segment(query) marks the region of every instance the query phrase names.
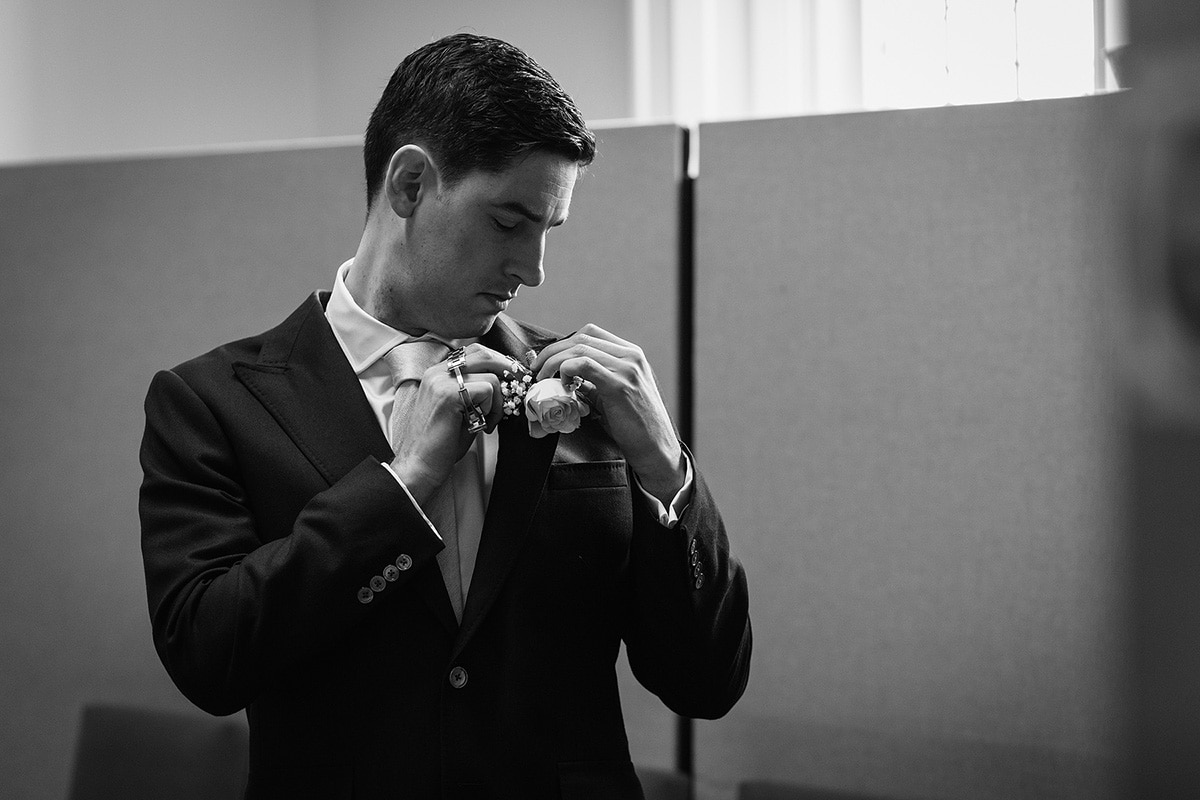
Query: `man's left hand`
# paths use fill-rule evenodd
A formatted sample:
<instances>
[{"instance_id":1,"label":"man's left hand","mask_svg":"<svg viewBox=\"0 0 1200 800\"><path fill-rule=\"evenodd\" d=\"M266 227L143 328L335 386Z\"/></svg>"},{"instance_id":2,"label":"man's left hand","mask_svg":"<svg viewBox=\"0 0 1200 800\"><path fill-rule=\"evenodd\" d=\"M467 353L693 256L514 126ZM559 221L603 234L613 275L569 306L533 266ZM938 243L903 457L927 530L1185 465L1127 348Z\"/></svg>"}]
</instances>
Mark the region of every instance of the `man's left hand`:
<instances>
[{"instance_id":1,"label":"man's left hand","mask_svg":"<svg viewBox=\"0 0 1200 800\"><path fill-rule=\"evenodd\" d=\"M650 365L641 348L593 324L588 324L572 335L544 348L530 367L539 381L558 373L566 384L577 376L585 381L580 390L585 400L597 410L604 425L622 451L644 489L665 504L670 503L686 479L686 464L680 443L660 394Z\"/></svg>"}]
</instances>

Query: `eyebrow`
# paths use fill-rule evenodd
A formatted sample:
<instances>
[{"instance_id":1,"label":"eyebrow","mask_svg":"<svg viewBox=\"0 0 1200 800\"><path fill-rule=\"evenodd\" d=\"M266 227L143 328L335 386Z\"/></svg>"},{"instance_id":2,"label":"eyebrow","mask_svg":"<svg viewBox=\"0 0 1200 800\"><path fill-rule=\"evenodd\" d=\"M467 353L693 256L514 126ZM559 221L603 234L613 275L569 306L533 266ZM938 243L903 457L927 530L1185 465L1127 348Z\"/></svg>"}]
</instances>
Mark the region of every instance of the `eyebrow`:
<instances>
[{"instance_id":1,"label":"eyebrow","mask_svg":"<svg viewBox=\"0 0 1200 800\"><path fill-rule=\"evenodd\" d=\"M508 201L506 202L492 204L497 208L513 212L525 217L536 224L544 224L545 218L527 207L522 203L518 201ZM561 220L555 222L549 227L556 227L562 225L568 218L564 216Z\"/></svg>"}]
</instances>

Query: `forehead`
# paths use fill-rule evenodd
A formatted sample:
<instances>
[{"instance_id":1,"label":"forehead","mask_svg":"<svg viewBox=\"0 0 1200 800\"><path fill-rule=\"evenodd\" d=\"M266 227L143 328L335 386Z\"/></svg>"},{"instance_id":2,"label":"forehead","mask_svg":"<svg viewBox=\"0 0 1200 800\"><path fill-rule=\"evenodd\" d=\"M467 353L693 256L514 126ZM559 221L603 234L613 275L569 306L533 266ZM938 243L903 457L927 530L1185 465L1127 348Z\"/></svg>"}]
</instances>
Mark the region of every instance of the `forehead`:
<instances>
[{"instance_id":1,"label":"forehead","mask_svg":"<svg viewBox=\"0 0 1200 800\"><path fill-rule=\"evenodd\" d=\"M579 167L577 163L559 155L543 152L534 152L498 172L473 172L464 177L457 188L466 190L476 202L502 206L520 206L549 223L558 222L567 215L574 187L579 175Z\"/></svg>"}]
</instances>

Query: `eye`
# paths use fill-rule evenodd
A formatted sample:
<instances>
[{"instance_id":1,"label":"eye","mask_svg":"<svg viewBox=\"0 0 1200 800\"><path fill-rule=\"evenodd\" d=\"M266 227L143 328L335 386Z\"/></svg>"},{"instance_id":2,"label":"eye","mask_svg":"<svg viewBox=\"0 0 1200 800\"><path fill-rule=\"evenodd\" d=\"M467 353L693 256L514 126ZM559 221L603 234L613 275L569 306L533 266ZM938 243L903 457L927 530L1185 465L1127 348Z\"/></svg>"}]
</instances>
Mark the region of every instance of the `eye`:
<instances>
[{"instance_id":1,"label":"eye","mask_svg":"<svg viewBox=\"0 0 1200 800\"><path fill-rule=\"evenodd\" d=\"M506 224L499 219L493 217L492 221L495 228L501 231L512 232L516 227L517 223L510 224Z\"/></svg>"}]
</instances>

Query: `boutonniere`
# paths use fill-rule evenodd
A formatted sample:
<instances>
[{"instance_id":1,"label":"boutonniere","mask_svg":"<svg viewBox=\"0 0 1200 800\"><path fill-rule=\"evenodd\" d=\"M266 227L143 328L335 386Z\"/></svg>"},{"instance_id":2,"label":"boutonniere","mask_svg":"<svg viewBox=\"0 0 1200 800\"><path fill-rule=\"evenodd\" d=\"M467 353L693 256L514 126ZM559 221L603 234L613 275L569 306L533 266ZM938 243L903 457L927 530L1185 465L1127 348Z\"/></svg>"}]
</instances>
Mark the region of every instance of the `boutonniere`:
<instances>
[{"instance_id":1,"label":"boutonniere","mask_svg":"<svg viewBox=\"0 0 1200 800\"><path fill-rule=\"evenodd\" d=\"M510 369L503 371L501 385L503 400L503 413L506 418L520 415L523 409L528 425L529 435L534 438L542 438L552 433L571 433L580 426L582 418L590 413L590 406L577 393L584 380L578 376L565 385L560 378L554 377L535 382L529 369L515 359L511 359ZM526 359L532 360L534 356L531 350Z\"/></svg>"}]
</instances>

